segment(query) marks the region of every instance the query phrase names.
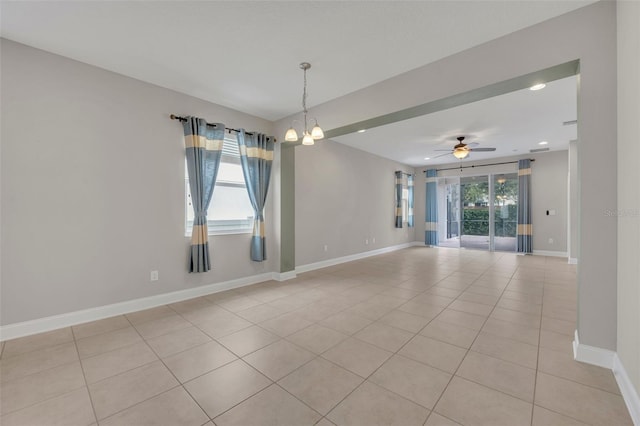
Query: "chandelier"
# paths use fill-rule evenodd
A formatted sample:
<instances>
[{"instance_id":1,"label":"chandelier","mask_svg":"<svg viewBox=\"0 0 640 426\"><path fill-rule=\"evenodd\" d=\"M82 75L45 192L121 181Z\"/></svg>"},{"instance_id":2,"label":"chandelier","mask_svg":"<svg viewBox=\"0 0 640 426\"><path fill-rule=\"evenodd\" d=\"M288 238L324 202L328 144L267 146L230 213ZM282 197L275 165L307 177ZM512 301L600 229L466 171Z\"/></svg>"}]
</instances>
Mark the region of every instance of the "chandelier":
<instances>
[{"instance_id":1,"label":"chandelier","mask_svg":"<svg viewBox=\"0 0 640 426\"><path fill-rule=\"evenodd\" d=\"M315 124L309 133L308 126L307 115L308 111L306 106L307 90L307 82L306 71L311 68L311 63L303 62L299 65L304 74L304 86L302 100L304 123L304 128L302 140L302 145L313 145L315 140L318 140L324 138L324 133L318 124L316 119L314 117ZM285 135L285 141L292 142L298 141L298 134L294 128L292 122L292 126L287 131Z\"/></svg>"}]
</instances>

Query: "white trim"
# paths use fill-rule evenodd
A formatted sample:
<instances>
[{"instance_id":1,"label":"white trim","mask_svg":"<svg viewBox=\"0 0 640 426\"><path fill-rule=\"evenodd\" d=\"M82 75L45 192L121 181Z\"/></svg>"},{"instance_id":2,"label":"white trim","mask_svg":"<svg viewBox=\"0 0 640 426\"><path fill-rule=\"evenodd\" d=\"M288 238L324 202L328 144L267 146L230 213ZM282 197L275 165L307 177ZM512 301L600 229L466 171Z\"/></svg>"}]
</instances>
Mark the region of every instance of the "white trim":
<instances>
[{"instance_id":1,"label":"white trim","mask_svg":"<svg viewBox=\"0 0 640 426\"><path fill-rule=\"evenodd\" d=\"M575 360L602 367L612 370L634 425L640 425L640 398L635 387L627 373L621 360L616 352L609 350L582 344L579 341L578 331L576 330L573 344Z\"/></svg>"},{"instance_id":2,"label":"white trim","mask_svg":"<svg viewBox=\"0 0 640 426\"><path fill-rule=\"evenodd\" d=\"M296 278L297 276L295 269L294 271L289 271L281 273L275 272L273 274L273 280L280 281L284 281Z\"/></svg>"},{"instance_id":3,"label":"white trim","mask_svg":"<svg viewBox=\"0 0 640 426\"><path fill-rule=\"evenodd\" d=\"M274 274L270 272L197 287L148 297L131 300L103 306L17 323L0 326L0 341L31 335L101 319L173 303L197 297L267 281L274 279Z\"/></svg>"},{"instance_id":4,"label":"white trim","mask_svg":"<svg viewBox=\"0 0 640 426\"><path fill-rule=\"evenodd\" d=\"M636 425L640 425L640 398L623 365L622 362L617 353L615 352L613 360L613 372L620 390L633 422Z\"/></svg>"},{"instance_id":5,"label":"white trim","mask_svg":"<svg viewBox=\"0 0 640 426\"><path fill-rule=\"evenodd\" d=\"M424 246L424 243L419 241L413 241L415 242L406 243L365 252L345 256L308 264L297 266L295 272L299 274L310 271L348 262L395 251L415 246Z\"/></svg>"},{"instance_id":6,"label":"white trim","mask_svg":"<svg viewBox=\"0 0 640 426\"><path fill-rule=\"evenodd\" d=\"M578 259L576 258L568 258L568 264L577 265L578 263Z\"/></svg>"},{"instance_id":7,"label":"white trim","mask_svg":"<svg viewBox=\"0 0 640 426\"><path fill-rule=\"evenodd\" d=\"M575 334L575 338L573 342L574 358L575 360L602 367L609 369L613 369L614 363L615 352L610 350L582 344L579 341L578 331L576 329Z\"/></svg>"},{"instance_id":8,"label":"white trim","mask_svg":"<svg viewBox=\"0 0 640 426\"><path fill-rule=\"evenodd\" d=\"M568 252L541 250L533 250L533 254L536 255L546 256L557 257L568 257Z\"/></svg>"}]
</instances>

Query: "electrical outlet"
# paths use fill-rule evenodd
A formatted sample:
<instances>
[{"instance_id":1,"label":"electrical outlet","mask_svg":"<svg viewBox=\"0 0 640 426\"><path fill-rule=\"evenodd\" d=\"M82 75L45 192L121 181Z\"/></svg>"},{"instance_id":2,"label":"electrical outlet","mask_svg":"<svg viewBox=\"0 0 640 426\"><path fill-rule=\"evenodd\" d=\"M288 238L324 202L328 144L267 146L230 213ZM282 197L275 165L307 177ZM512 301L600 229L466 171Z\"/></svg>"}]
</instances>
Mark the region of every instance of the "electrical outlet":
<instances>
[{"instance_id":1,"label":"electrical outlet","mask_svg":"<svg viewBox=\"0 0 640 426\"><path fill-rule=\"evenodd\" d=\"M157 270L151 270L150 273L150 281L158 281L159 279L159 271Z\"/></svg>"},{"instance_id":2,"label":"electrical outlet","mask_svg":"<svg viewBox=\"0 0 640 426\"><path fill-rule=\"evenodd\" d=\"M372 244L375 244L376 240L374 236L372 239Z\"/></svg>"},{"instance_id":3,"label":"electrical outlet","mask_svg":"<svg viewBox=\"0 0 640 426\"><path fill-rule=\"evenodd\" d=\"M549 238L548 240L548 244L554 244L554 240L553 238Z\"/></svg>"},{"instance_id":4,"label":"electrical outlet","mask_svg":"<svg viewBox=\"0 0 640 426\"><path fill-rule=\"evenodd\" d=\"M327 252L328 250L328 245L324 245L324 252Z\"/></svg>"},{"instance_id":5,"label":"electrical outlet","mask_svg":"<svg viewBox=\"0 0 640 426\"><path fill-rule=\"evenodd\" d=\"M365 245L368 245L369 243L369 239L365 239Z\"/></svg>"}]
</instances>

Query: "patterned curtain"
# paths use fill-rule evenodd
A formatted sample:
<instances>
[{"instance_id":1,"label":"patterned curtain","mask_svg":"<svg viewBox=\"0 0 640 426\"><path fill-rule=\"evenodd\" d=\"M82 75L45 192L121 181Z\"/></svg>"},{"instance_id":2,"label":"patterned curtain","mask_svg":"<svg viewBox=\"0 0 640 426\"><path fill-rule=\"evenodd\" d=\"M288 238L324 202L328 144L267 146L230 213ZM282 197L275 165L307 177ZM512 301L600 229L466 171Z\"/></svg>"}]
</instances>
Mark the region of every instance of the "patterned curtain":
<instances>
[{"instance_id":1,"label":"patterned curtain","mask_svg":"<svg viewBox=\"0 0 640 426\"><path fill-rule=\"evenodd\" d=\"M414 227L414 176L410 173L407 178L408 192L408 227Z\"/></svg>"},{"instance_id":2,"label":"patterned curtain","mask_svg":"<svg viewBox=\"0 0 640 426\"><path fill-rule=\"evenodd\" d=\"M438 246L438 239L437 224L438 220L437 193L437 171L434 169L430 169L426 171L426 200L425 245Z\"/></svg>"},{"instance_id":3,"label":"patterned curtain","mask_svg":"<svg viewBox=\"0 0 640 426\"><path fill-rule=\"evenodd\" d=\"M403 184L403 172L399 171L395 171L395 197L396 201L395 220L395 228L402 228L403 226L402 196Z\"/></svg>"},{"instance_id":4,"label":"patterned curtain","mask_svg":"<svg viewBox=\"0 0 640 426\"><path fill-rule=\"evenodd\" d=\"M518 201L517 218L518 222L517 229L517 253L532 253L532 243L531 200L531 165L529 159L518 160Z\"/></svg>"},{"instance_id":5,"label":"patterned curtain","mask_svg":"<svg viewBox=\"0 0 640 426\"><path fill-rule=\"evenodd\" d=\"M254 223L250 249L251 260L260 262L266 260L266 247L264 217L264 208L269 186L273 157L275 139L259 133L247 134L242 128L237 134L242 167L248 193L254 212Z\"/></svg>"},{"instance_id":6,"label":"patterned curtain","mask_svg":"<svg viewBox=\"0 0 640 426\"><path fill-rule=\"evenodd\" d=\"M207 212L213 193L222 151L225 128L224 124L209 124L203 119L189 116L183 124L185 139L187 166L194 216L191 241L189 272L208 272L211 268L208 241Z\"/></svg>"}]
</instances>

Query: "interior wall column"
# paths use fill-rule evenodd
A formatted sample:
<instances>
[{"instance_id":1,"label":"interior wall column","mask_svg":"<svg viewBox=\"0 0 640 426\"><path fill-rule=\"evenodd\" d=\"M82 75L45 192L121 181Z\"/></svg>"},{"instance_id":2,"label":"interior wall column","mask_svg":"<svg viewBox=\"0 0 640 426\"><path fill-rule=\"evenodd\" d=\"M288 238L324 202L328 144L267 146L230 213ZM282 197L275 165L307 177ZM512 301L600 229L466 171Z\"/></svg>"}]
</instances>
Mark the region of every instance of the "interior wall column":
<instances>
[{"instance_id":1,"label":"interior wall column","mask_svg":"<svg viewBox=\"0 0 640 426\"><path fill-rule=\"evenodd\" d=\"M279 273L295 271L295 144L282 143L280 153L280 222L280 260Z\"/></svg>"}]
</instances>

